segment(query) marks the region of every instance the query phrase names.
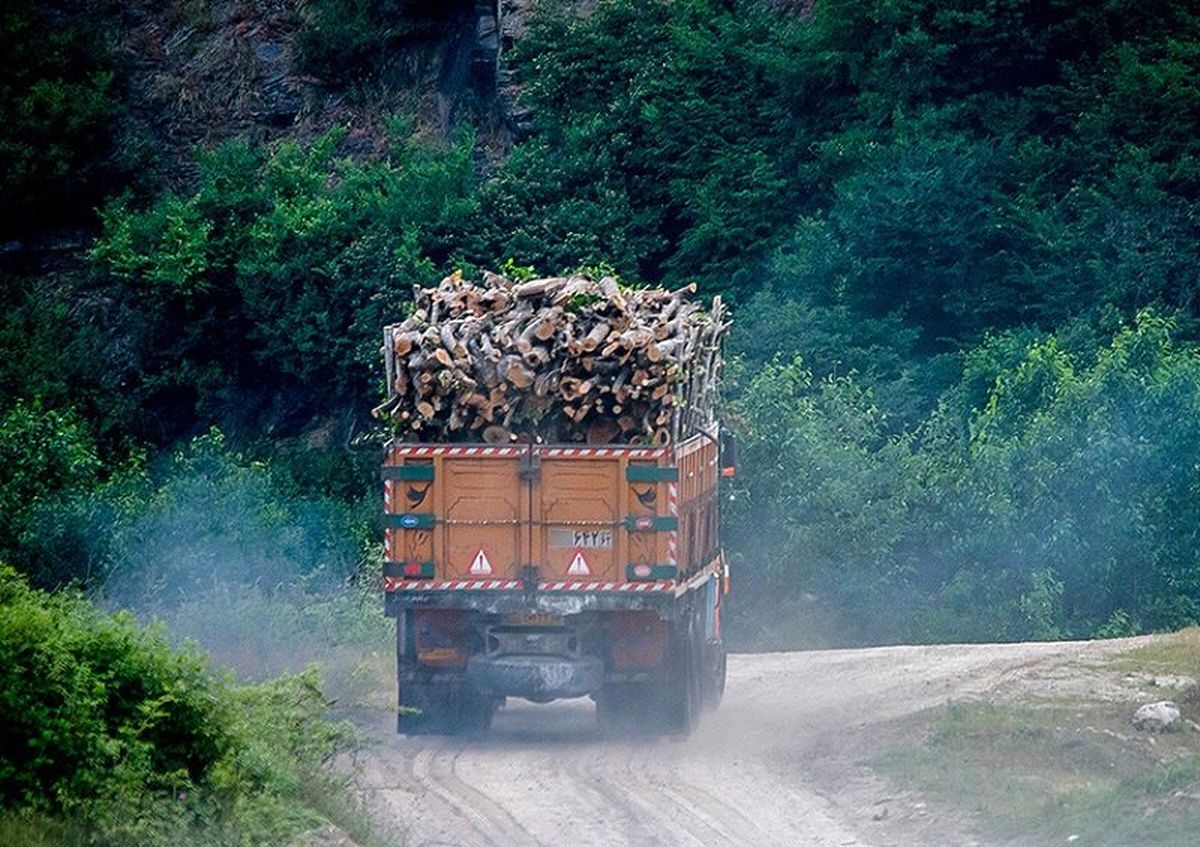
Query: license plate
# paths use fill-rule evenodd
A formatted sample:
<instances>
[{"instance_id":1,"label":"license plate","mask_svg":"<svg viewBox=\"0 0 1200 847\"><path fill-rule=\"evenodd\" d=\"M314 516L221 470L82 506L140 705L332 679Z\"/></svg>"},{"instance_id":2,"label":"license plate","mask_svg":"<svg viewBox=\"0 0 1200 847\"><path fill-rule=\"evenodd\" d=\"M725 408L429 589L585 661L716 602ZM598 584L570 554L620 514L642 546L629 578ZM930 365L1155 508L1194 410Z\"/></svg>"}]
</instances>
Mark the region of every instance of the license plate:
<instances>
[{"instance_id":1,"label":"license plate","mask_svg":"<svg viewBox=\"0 0 1200 847\"><path fill-rule=\"evenodd\" d=\"M556 548L591 549L611 549L613 545L613 535L612 530L583 530L557 529L551 531L551 545Z\"/></svg>"},{"instance_id":2,"label":"license plate","mask_svg":"<svg viewBox=\"0 0 1200 847\"><path fill-rule=\"evenodd\" d=\"M563 620L561 615L546 613L515 613L507 616L506 621L509 625L528 626L562 626Z\"/></svg>"}]
</instances>

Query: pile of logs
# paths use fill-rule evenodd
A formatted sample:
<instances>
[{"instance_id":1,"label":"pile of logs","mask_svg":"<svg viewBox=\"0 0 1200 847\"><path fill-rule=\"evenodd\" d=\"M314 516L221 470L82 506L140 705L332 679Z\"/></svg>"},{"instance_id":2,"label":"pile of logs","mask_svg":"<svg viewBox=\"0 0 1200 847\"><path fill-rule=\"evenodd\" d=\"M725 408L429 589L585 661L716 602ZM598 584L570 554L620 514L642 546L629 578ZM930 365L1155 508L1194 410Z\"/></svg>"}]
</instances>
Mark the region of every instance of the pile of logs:
<instances>
[{"instance_id":1,"label":"pile of logs","mask_svg":"<svg viewBox=\"0 0 1200 847\"><path fill-rule=\"evenodd\" d=\"M515 281L486 272L480 282L465 281L458 272L433 288L415 288L413 312L405 321L385 328L383 350L387 370L388 400L374 410L376 417L391 419L400 438L419 441L554 442L617 443L663 445L713 421L722 338L729 325L719 296L707 313L687 298L695 286L673 291L623 287L613 278L594 280L580 276Z\"/></svg>"}]
</instances>

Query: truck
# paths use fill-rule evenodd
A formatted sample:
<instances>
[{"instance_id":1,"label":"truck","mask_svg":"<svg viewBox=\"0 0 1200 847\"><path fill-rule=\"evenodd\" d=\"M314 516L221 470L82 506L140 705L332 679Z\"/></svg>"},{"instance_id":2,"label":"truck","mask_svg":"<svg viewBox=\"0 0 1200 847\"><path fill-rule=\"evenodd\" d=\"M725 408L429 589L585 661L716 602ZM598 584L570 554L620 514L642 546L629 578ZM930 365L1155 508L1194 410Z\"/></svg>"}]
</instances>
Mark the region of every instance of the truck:
<instances>
[{"instance_id":1,"label":"truck","mask_svg":"<svg viewBox=\"0 0 1200 847\"><path fill-rule=\"evenodd\" d=\"M728 434L712 423L668 445L516 443L425 443L394 440L385 445L382 472L385 532L384 596L386 614L395 619L398 681L398 731L407 734L449 734L487 730L498 707L510 696L542 703L562 698L592 697L601 727L669 734L689 734L703 711L719 704L726 681L726 652L721 619L730 579L719 536L719 481L733 472L735 446Z\"/></svg>"}]
</instances>

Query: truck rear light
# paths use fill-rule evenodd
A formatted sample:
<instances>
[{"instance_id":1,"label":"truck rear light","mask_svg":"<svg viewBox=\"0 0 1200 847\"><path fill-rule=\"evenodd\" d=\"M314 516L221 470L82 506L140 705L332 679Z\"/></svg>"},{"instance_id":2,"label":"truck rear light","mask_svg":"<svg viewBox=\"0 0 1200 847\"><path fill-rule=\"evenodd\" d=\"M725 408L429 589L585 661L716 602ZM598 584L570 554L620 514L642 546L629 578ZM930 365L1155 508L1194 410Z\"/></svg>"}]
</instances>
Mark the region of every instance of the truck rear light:
<instances>
[{"instance_id":1,"label":"truck rear light","mask_svg":"<svg viewBox=\"0 0 1200 847\"><path fill-rule=\"evenodd\" d=\"M410 577L430 579L434 577L435 569L434 563L430 561L424 562L408 562L404 564L403 570L405 576Z\"/></svg>"},{"instance_id":2,"label":"truck rear light","mask_svg":"<svg viewBox=\"0 0 1200 847\"><path fill-rule=\"evenodd\" d=\"M626 579L632 581L655 580L674 580L677 575L677 568L673 565L653 565L641 563L628 565L626 571Z\"/></svg>"},{"instance_id":3,"label":"truck rear light","mask_svg":"<svg viewBox=\"0 0 1200 847\"><path fill-rule=\"evenodd\" d=\"M432 579L435 574L435 566L433 561L417 562L398 562L388 561L383 563L383 576L388 577L398 577Z\"/></svg>"},{"instance_id":4,"label":"truck rear light","mask_svg":"<svg viewBox=\"0 0 1200 847\"><path fill-rule=\"evenodd\" d=\"M450 666L460 666L466 663L469 653L467 621L464 614L456 610L416 610L413 619L415 653L418 661L427 665Z\"/></svg>"},{"instance_id":5,"label":"truck rear light","mask_svg":"<svg viewBox=\"0 0 1200 847\"><path fill-rule=\"evenodd\" d=\"M648 669L661 665L665 658L667 639L667 624L653 612L612 613L606 620L609 650L614 670Z\"/></svg>"}]
</instances>

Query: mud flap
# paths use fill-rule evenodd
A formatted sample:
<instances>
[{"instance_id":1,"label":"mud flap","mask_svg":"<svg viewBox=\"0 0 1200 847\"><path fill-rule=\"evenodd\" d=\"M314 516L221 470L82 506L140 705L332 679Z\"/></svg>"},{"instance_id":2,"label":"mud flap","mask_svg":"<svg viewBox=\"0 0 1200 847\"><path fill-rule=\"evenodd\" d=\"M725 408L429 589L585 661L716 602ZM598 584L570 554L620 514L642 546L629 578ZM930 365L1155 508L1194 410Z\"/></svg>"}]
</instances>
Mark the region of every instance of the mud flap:
<instances>
[{"instance_id":1,"label":"mud flap","mask_svg":"<svg viewBox=\"0 0 1200 847\"><path fill-rule=\"evenodd\" d=\"M478 693L463 685L411 683L400 685L400 708L397 718L397 732L408 735L437 734L450 735L485 731L489 728L499 700Z\"/></svg>"}]
</instances>

